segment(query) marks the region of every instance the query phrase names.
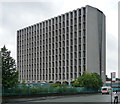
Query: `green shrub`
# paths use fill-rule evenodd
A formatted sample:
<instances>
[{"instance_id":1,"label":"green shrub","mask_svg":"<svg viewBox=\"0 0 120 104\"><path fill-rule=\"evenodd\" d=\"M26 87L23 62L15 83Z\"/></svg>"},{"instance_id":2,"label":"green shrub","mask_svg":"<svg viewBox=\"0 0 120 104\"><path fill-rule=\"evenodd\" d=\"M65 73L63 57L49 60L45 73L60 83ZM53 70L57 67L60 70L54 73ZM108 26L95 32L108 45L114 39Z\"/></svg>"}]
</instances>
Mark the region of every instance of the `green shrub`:
<instances>
[{"instance_id":1,"label":"green shrub","mask_svg":"<svg viewBox=\"0 0 120 104\"><path fill-rule=\"evenodd\" d=\"M33 94L37 94L38 92L38 88L33 87L31 88L30 89L31 93Z\"/></svg>"},{"instance_id":2,"label":"green shrub","mask_svg":"<svg viewBox=\"0 0 120 104\"><path fill-rule=\"evenodd\" d=\"M54 83L56 84L51 84L50 87L57 87L62 85L59 83Z\"/></svg>"},{"instance_id":3,"label":"green shrub","mask_svg":"<svg viewBox=\"0 0 120 104\"><path fill-rule=\"evenodd\" d=\"M54 87L49 87L49 93L54 93Z\"/></svg>"}]
</instances>

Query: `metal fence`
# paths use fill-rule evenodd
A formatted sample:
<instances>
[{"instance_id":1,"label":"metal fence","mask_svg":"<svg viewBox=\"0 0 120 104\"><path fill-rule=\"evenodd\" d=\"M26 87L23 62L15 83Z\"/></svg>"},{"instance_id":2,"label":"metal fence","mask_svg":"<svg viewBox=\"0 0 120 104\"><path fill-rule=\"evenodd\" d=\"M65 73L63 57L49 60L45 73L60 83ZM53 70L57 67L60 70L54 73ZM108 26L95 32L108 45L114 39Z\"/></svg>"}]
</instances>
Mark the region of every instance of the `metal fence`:
<instances>
[{"instance_id":1,"label":"metal fence","mask_svg":"<svg viewBox=\"0 0 120 104\"><path fill-rule=\"evenodd\" d=\"M50 87L46 86L46 87L41 86L39 87L25 87L11 88L7 89L9 88L2 88L2 96L17 96L15 95L19 96L23 96L36 95L52 94L68 94L83 93L93 93L96 91L89 89L89 90L82 87Z\"/></svg>"}]
</instances>

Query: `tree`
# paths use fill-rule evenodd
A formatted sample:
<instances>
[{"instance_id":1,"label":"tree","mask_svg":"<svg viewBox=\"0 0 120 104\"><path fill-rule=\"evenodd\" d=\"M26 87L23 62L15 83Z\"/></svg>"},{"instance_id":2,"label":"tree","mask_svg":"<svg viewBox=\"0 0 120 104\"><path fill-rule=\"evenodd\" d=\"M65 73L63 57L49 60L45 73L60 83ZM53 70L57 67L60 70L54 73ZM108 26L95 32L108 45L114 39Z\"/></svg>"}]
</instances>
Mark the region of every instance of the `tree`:
<instances>
[{"instance_id":1,"label":"tree","mask_svg":"<svg viewBox=\"0 0 120 104\"><path fill-rule=\"evenodd\" d=\"M84 87L88 89L99 90L100 87L102 87L103 83L101 78L100 75L99 75L96 73L90 73L84 72L82 76L81 77L77 77L79 78L73 83L73 86L78 87Z\"/></svg>"},{"instance_id":2,"label":"tree","mask_svg":"<svg viewBox=\"0 0 120 104\"><path fill-rule=\"evenodd\" d=\"M24 79L23 79L21 84L24 89L26 86L27 86Z\"/></svg>"},{"instance_id":3,"label":"tree","mask_svg":"<svg viewBox=\"0 0 120 104\"><path fill-rule=\"evenodd\" d=\"M102 88L103 84L103 83L101 78L99 74L97 73L90 73L92 78L92 88L96 90L99 90L101 86Z\"/></svg>"},{"instance_id":4,"label":"tree","mask_svg":"<svg viewBox=\"0 0 120 104\"><path fill-rule=\"evenodd\" d=\"M16 66L15 61L10 55L11 52L7 50L9 49L6 49L5 45L2 49L1 47L1 51L2 63L2 86L7 88L14 87L18 85L18 71L16 70Z\"/></svg>"}]
</instances>

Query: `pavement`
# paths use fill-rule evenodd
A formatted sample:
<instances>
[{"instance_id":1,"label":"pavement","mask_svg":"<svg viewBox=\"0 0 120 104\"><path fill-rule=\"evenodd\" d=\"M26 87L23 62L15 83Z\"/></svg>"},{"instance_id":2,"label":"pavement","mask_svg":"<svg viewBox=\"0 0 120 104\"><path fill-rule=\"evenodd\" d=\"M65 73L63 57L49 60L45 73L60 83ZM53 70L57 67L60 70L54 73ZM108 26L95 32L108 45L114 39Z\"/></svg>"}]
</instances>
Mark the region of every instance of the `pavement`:
<instances>
[{"instance_id":1,"label":"pavement","mask_svg":"<svg viewBox=\"0 0 120 104\"><path fill-rule=\"evenodd\" d=\"M74 95L60 96L56 96L40 97L36 97L26 98L10 99L8 99L10 100L6 99L7 102L2 104L35 104L33 103L37 104L35 103L44 104L53 104L57 102L57 104L66 103L73 104L77 103L82 104L92 104L90 103L95 104L111 104L111 97L110 93L109 95L102 95L101 93L99 94L86 94ZM119 96L119 103L117 104L120 104L120 93ZM112 103L114 100L115 99L112 99ZM112 104L114 104L113 102Z\"/></svg>"}]
</instances>

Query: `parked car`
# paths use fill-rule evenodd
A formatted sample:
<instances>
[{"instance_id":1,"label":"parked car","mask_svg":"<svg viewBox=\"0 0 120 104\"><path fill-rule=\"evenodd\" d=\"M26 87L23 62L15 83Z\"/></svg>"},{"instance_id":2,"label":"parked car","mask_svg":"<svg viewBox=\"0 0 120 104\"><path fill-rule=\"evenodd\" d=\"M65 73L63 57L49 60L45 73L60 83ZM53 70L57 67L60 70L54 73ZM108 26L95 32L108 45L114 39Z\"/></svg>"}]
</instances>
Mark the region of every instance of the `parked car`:
<instances>
[{"instance_id":1,"label":"parked car","mask_svg":"<svg viewBox=\"0 0 120 104\"><path fill-rule=\"evenodd\" d=\"M101 89L102 94L110 94L112 89L110 86L103 86Z\"/></svg>"}]
</instances>

